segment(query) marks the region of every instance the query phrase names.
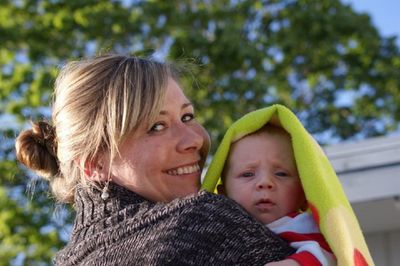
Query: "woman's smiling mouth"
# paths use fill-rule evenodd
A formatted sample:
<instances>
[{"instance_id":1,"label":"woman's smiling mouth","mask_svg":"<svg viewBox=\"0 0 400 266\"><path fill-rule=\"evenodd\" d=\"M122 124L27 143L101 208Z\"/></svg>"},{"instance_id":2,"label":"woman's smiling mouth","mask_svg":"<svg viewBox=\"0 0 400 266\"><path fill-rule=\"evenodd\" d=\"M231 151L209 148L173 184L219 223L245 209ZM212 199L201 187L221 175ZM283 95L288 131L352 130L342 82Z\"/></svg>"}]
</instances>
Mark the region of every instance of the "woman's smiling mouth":
<instances>
[{"instance_id":1,"label":"woman's smiling mouth","mask_svg":"<svg viewBox=\"0 0 400 266\"><path fill-rule=\"evenodd\" d=\"M198 163L195 164L187 166L180 167L166 171L167 174L171 175L175 175L190 174L195 173L200 171L200 167Z\"/></svg>"}]
</instances>

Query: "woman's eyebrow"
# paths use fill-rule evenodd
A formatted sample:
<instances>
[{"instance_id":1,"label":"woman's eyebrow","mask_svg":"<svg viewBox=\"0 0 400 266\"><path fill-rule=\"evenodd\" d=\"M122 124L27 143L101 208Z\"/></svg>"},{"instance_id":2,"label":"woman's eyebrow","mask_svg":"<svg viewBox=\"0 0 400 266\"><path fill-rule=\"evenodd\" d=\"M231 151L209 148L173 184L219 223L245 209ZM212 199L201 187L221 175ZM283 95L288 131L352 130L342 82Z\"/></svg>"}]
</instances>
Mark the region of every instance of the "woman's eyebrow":
<instances>
[{"instance_id":1,"label":"woman's eyebrow","mask_svg":"<svg viewBox=\"0 0 400 266\"><path fill-rule=\"evenodd\" d=\"M194 105L190 102L183 104L181 108L182 109L186 108L190 106L192 106Z\"/></svg>"},{"instance_id":2,"label":"woman's eyebrow","mask_svg":"<svg viewBox=\"0 0 400 266\"><path fill-rule=\"evenodd\" d=\"M188 103L184 103L181 107L181 110L186 108L190 106L193 106L193 104L189 102ZM167 115L168 113L169 112L165 110L161 110L160 113L160 115Z\"/></svg>"}]
</instances>

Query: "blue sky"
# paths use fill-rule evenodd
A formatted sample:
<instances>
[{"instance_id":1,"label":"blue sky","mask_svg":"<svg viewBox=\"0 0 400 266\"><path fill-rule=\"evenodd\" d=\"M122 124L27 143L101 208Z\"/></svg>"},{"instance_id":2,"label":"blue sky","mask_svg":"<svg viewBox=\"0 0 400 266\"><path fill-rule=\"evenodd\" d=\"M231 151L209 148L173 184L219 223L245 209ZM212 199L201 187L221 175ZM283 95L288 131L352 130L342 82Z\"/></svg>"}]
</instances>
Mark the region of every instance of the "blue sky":
<instances>
[{"instance_id":1,"label":"blue sky","mask_svg":"<svg viewBox=\"0 0 400 266\"><path fill-rule=\"evenodd\" d=\"M399 41L400 33L400 13L399 15L400 7L400 0L342 0L343 3L347 3L351 4L354 10L358 12L367 13L371 16L373 24L377 27L382 36L386 37L390 36L395 35L399 36L397 42L400 46L400 39Z\"/></svg>"}]
</instances>

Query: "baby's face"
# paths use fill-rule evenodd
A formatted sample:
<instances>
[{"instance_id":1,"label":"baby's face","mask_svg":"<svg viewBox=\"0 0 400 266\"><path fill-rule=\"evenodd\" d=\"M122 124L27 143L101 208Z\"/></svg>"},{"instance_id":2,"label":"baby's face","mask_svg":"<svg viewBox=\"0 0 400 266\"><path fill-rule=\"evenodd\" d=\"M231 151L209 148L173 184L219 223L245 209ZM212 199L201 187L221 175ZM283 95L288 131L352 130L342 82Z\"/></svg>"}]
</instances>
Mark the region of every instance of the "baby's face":
<instances>
[{"instance_id":1,"label":"baby's face","mask_svg":"<svg viewBox=\"0 0 400 266\"><path fill-rule=\"evenodd\" d=\"M245 137L232 145L225 174L225 193L229 197L237 202L259 221L265 224L270 223L292 212L299 210L305 203L305 196L300 181L295 163L289 135L282 130L282 134L263 132Z\"/></svg>"}]
</instances>

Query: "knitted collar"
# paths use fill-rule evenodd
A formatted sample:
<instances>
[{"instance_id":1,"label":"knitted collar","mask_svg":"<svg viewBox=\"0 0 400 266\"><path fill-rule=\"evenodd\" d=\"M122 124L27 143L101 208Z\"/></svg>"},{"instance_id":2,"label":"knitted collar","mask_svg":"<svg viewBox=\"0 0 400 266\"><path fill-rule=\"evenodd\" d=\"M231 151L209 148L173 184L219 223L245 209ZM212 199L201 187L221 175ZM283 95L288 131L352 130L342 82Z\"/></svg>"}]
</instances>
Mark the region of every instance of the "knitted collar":
<instances>
[{"instance_id":1,"label":"knitted collar","mask_svg":"<svg viewBox=\"0 0 400 266\"><path fill-rule=\"evenodd\" d=\"M101 191L93 186L78 186L76 190L75 199L75 205L76 215L74 232L75 231L91 225L101 220L105 219L110 221L104 221L108 224L113 222L108 219L118 214L118 220L124 217L129 213L135 212L134 208L140 206L148 208L156 204L145 199L139 195L125 188L114 183L109 183L109 197L106 201L101 198Z\"/></svg>"}]
</instances>

